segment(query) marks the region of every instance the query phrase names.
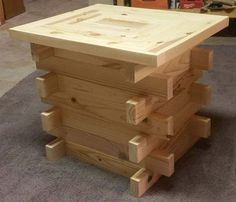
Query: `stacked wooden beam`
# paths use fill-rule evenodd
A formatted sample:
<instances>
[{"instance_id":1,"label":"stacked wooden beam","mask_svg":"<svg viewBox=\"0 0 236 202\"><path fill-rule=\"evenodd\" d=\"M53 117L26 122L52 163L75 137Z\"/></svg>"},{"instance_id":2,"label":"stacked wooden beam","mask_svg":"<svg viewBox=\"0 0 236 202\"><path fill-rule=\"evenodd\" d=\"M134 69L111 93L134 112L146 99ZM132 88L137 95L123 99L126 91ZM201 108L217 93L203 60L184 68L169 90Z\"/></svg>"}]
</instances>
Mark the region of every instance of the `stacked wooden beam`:
<instances>
[{"instance_id":1,"label":"stacked wooden beam","mask_svg":"<svg viewBox=\"0 0 236 202\"><path fill-rule=\"evenodd\" d=\"M166 16L176 18L180 16L177 12L157 11L100 5L90 7L12 29L11 34L16 37L30 41L33 59L35 60L37 68L50 72L36 79L37 87L42 101L52 105L51 109L41 114L43 129L57 138L52 142L46 145L46 155L49 160L56 160L67 154L71 155L79 159L130 178L130 190L133 195L140 196L162 176L172 176L175 163L186 151L194 145L199 138L207 138L210 134L210 119L196 114L202 106L209 103L211 96L211 88L207 85L196 82L204 72L212 68L213 54L211 50L194 47L200 42L227 25L228 19L224 17L214 16L203 16L207 21L206 25L201 20L201 16L196 14L182 14L181 20L187 17L192 18L195 25L194 29L184 26L184 37L179 31L174 41L171 33L166 39L165 31L169 29L161 27L157 38L152 34L154 26L152 20L153 16L157 15L156 27L162 23ZM154 38L148 39L145 34L148 30ZM144 19L139 21L141 15Z\"/></svg>"}]
</instances>

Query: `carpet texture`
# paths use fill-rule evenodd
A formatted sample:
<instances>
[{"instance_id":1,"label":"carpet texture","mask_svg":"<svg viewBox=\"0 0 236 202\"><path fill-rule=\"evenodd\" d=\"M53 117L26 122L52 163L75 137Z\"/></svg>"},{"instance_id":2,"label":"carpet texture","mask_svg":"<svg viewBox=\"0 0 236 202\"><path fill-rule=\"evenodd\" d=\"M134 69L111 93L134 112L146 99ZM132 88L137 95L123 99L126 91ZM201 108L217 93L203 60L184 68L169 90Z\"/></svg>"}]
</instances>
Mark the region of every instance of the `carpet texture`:
<instances>
[{"instance_id":1,"label":"carpet texture","mask_svg":"<svg viewBox=\"0 0 236 202\"><path fill-rule=\"evenodd\" d=\"M214 69L205 75L202 81L210 84L214 88L212 104L203 109L202 113L212 118L212 136L207 140L200 140L176 165L176 173L170 178L162 177L157 184L152 187L141 199L137 199L129 195L128 187L129 189L128 179L108 172L69 157L65 157L55 163L51 163L46 160L45 155L44 145L53 139L53 138L42 131L39 113L48 107L40 102L34 86L34 77L38 76L42 72L35 72L26 78L0 99L0 202L47 201L63 201L67 202L74 201L179 201L195 201L208 202L223 201L232 202L236 200L236 81L236 46L219 46L214 48L215 52L215 62Z\"/></svg>"}]
</instances>

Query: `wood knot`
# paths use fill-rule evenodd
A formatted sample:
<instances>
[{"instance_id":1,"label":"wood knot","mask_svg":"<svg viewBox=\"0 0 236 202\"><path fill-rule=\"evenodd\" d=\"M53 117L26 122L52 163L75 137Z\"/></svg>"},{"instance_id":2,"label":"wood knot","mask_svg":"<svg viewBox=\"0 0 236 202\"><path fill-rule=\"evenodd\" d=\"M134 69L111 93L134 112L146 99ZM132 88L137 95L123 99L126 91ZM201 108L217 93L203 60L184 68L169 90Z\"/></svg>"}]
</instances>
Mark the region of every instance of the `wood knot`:
<instances>
[{"instance_id":1,"label":"wood knot","mask_svg":"<svg viewBox=\"0 0 236 202\"><path fill-rule=\"evenodd\" d=\"M74 104L75 103L77 102L76 98L72 97L71 100Z\"/></svg>"}]
</instances>

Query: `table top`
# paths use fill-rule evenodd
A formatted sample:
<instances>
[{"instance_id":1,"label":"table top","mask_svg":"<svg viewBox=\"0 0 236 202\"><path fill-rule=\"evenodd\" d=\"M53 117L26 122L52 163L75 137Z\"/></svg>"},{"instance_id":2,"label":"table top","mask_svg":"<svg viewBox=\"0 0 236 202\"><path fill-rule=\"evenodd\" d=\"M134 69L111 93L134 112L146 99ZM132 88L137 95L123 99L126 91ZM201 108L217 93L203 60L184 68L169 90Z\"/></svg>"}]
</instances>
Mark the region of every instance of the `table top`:
<instances>
[{"instance_id":1,"label":"table top","mask_svg":"<svg viewBox=\"0 0 236 202\"><path fill-rule=\"evenodd\" d=\"M219 16L200 14L137 8L126 7L98 4L85 8L69 12L56 16L10 29L10 35L16 38L38 44L89 54L104 57L126 61L151 66L158 66L167 62L171 59L181 54L200 43L207 38L226 27L230 18L223 16Z\"/></svg>"}]
</instances>

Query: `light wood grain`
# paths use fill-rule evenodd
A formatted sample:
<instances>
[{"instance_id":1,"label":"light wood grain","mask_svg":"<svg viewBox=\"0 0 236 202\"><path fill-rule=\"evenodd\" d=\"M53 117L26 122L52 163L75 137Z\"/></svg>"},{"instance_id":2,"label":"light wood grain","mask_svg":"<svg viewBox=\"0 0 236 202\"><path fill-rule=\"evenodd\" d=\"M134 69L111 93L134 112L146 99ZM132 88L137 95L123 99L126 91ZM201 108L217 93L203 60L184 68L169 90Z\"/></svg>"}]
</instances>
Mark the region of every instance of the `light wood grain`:
<instances>
[{"instance_id":1,"label":"light wood grain","mask_svg":"<svg viewBox=\"0 0 236 202\"><path fill-rule=\"evenodd\" d=\"M105 137L111 136L116 140L122 141L123 139L126 143L131 139L137 135L147 134L156 136L162 139L169 135L174 135L182 126L187 119L193 114L198 111L202 103L202 100L205 100L205 91L208 90L208 86L204 85L195 85L195 88L199 88L197 96L199 98L195 101L191 96L191 92L185 91L179 94L168 102L163 105L156 111L149 116L148 119L135 126L136 125L125 124L125 117L122 122L118 119L114 119L119 111L117 110L108 112L109 104L104 103L104 107L98 106L98 110L94 111L95 106L93 102L92 103L93 108L91 108L86 105L80 105L83 103L77 103L79 99L75 99L77 97L73 96L69 97L68 102L65 94L61 92L61 98L48 97L42 100L50 104L56 105L62 107L64 112L69 115L62 115L63 119L67 124L67 126L72 127L83 130L88 132L97 134L102 135ZM94 98L97 100L99 98ZM70 99L74 97L72 100ZM79 105L79 107L75 106ZM111 104L111 108L113 107Z\"/></svg>"},{"instance_id":2,"label":"light wood grain","mask_svg":"<svg viewBox=\"0 0 236 202\"><path fill-rule=\"evenodd\" d=\"M210 86L208 85L203 84L199 83L193 83L191 87L192 91L191 92L191 99L194 100L199 103L203 105L206 105L210 103L211 99L212 91ZM201 95L201 96L198 95L202 94ZM202 90L203 89L205 90Z\"/></svg>"},{"instance_id":3,"label":"light wood grain","mask_svg":"<svg viewBox=\"0 0 236 202\"><path fill-rule=\"evenodd\" d=\"M172 99L165 105L155 112L157 114L161 117L162 116L162 120L166 119L163 117L168 117L168 124L172 131L167 134L177 134L182 128L185 123L190 119L192 115L199 111L202 105L203 101L210 99L208 94L209 90L209 85L199 85L195 84L193 88L198 88L198 99L192 98L192 93L187 91L182 93L176 97ZM129 157L130 161L135 162L139 162L145 158L149 153L159 145L160 141L157 137L153 136L149 136L137 136L133 138L133 139L129 141ZM199 128L203 128L201 125ZM199 122L199 119L196 120ZM201 132L204 133L206 132Z\"/></svg>"},{"instance_id":4,"label":"light wood grain","mask_svg":"<svg viewBox=\"0 0 236 202\"><path fill-rule=\"evenodd\" d=\"M159 77L155 74L151 75L140 81L134 85L127 80L127 71L114 64L108 66L104 66L92 65L88 63L79 62L71 60L58 57L49 57L36 63L37 68L57 73L59 74L86 80L96 83L129 91L139 93L147 93L156 96L164 97L168 99L173 96L173 82L170 76Z\"/></svg>"},{"instance_id":5,"label":"light wood grain","mask_svg":"<svg viewBox=\"0 0 236 202\"><path fill-rule=\"evenodd\" d=\"M50 47L44 46L43 46L36 44L31 43L30 46L31 44L31 51L32 59L36 62L38 62L51 56L54 56L55 54L54 49Z\"/></svg>"},{"instance_id":6,"label":"light wood grain","mask_svg":"<svg viewBox=\"0 0 236 202\"><path fill-rule=\"evenodd\" d=\"M123 160L128 161L128 151L127 144L123 144L117 143L112 140L108 138L105 138L73 128L63 126L49 131L50 134L63 139L66 142L72 142L76 145L77 144L88 147L103 153L114 157ZM158 172L166 176L171 176L174 171L174 154L157 153L157 152L147 156L142 162L138 164L140 168L141 167L147 168L153 172Z\"/></svg>"},{"instance_id":7,"label":"light wood grain","mask_svg":"<svg viewBox=\"0 0 236 202\"><path fill-rule=\"evenodd\" d=\"M93 149L91 150L96 150L110 156L111 154L114 158L118 158L121 160L128 161L127 154L128 153L127 148L127 144L125 145L119 144L108 139L104 138L88 133L86 133L80 130L76 130L68 127L61 127L63 128L54 129L51 131L49 131L49 133L55 136L62 138L66 143L71 142L69 143L74 143L75 147L77 145L82 145L86 147ZM174 170L174 158L173 154L167 154L163 153L153 152L151 155L146 158L137 166L141 167L139 168L144 167L152 171L153 172L158 172L166 176L170 176L173 174Z\"/></svg>"},{"instance_id":8,"label":"light wood grain","mask_svg":"<svg viewBox=\"0 0 236 202\"><path fill-rule=\"evenodd\" d=\"M62 125L61 118L61 116L60 109L56 107L54 107L52 108L47 111L41 113L41 117L42 125L43 130L48 132L49 131L59 127Z\"/></svg>"},{"instance_id":9,"label":"light wood grain","mask_svg":"<svg viewBox=\"0 0 236 202\"><path fill-rule=\"evenodd\" d=\"M143 103L137 101L135 106L130 98L135 97L139 98L143 97L138 95L130 91L126 91L82 80L71 78L66 76L56 75L49 73L49 74L36 79L41 97L50 104L59 105L65 105L78 110L79 113L101 119L110 120L123 123L127 122L136 125L141 123L146 118L152 118L151 113L156 109L164 105L166 100L158 97L150 96L146 96L147 100L145 99ZM176 82L175 89L176 94L180 93L180 91L187 88L191 83L199 77L199 72L188 72ZM161 121L159 125L156 120L157 125L163 126ZM147 126L145 130L149 130Z\"/></svg>"},{"instance_id":10,"label":"light wood grain","mask_svg":"<svg viewBox=\"0 0 236 202\"><path fill-rule=\"evenodd\" d=\"M141 169L137 171L134 175L130 177L130 191L131 195L136 196L134 197L139 197L143 195L152 185L156 183L161 176L161 174L157 173L154 174L147 170L148 169L141 168Z\"/></svg>"},{"instance_id":11,"label":"light wood grain","mask_svg":"<svg viewBox=\"0 0 236 202\"><path fill-rule=\"evenodd\" d=\"M36 87L40 96L40 97L44 98L58 91L58 82L57 75L51 72L49 73L44 75L36 78Z\"/></svg>"},{"instance_id":12,"label":"light wood grain","mask_svg":"<svg viewBox=\"0 0 236 202\"><path fill-rule=\"evenodd\" d=\"M211 119L207 117L196 115L195 116L191 118L191 122L193 123L192 131L192 135L193 134L202 138L208 138L210 136L211 130Z\"/></svg>"},{"instance_id":13,"label":"light wood grain","mask_svg":"<svg viewBox=\"0 0 236 202\"><path fill-rule=\"evenodd\" d=\"M55 161L61 158L65 155L65 144L63 139L57 138L45 146L46 150L46 156L49 161Z\"/></svg>"},{"instance_id":14,"label":"light wood grain","mask_svg":"<svg viewBox=\"0 0 236 202\"><path fill-rule=\"evenodd\" d=\"M158 97L148 96L136 96L126 102L126 116L127 122L131 124L136 125L138 124L149 116L155 109L160 108L160 100L158 100ZM191 70L186 71L178 73L173 76L174 84L174 95L178 95L181 92L189 88L189 86L193 84L193 82L200 78L202 74L202 71L189 69ZM197 99L201 99L203 98L199 98Z\"/></svg>"},{"instance_id":15,"label":"light wood grain","mask_svg":"<svg viewBox=\"0 0 236 202\"><path fill-rule=\"evenodd\" d=\"M82 131L78 131L77 135L67 131L65 135L61 137L66 143L66 147L67 153L74 156L79 159L103 168L107 169L111 171L131 178L130 179L131 193L136 196L140 196L152 185L158 180L162 172L168 176L173 173L173 169L174 161L177 161L200 137L196 135L205 131L202 135L203 137L209 132L204 129L209 127L209 121L206 121L206 118L198 116L194 116L186 126L182 128L180 132L169 141L164 142L150 154L151 155L139 164L132 163L126 160L101 152L101 150L104 151L104 147L112 149L111 145L116 144L109 141L104 141L97 137L97 150L88 147L89 141L88 136L82 132L81 136L84 136L85 140L81 143L87 145L85 146L77 143L79 134ZM91 141L95 137L91 137ZM170 168L169 172L167 168ZM174 156L171 154L174 153ZM143 168L141 173L141 169Z\"/></svg>"},{"instance_id":16,"label":"light wood grain","mask_svg":"<svg viewBox=\"0 0 236 202\"><path fill-rule=\"evenodd\" d=\"M204 40L227 26L228 26L228 17L168 11L134 8L113 6L109 5L101 5L97 4L89 7L73 11L60 15L13 28L10 31L11 36L16 38L34 43L88 54L147 65L154 66L159 66L180 55L192 48Z\"/></svg>"},{"instance_id":17,"label":"light wood grain","mask_svg":"<svg viewBox=\"0 0 236 202\"><path fill-rule=\"evenodd\" d=\"M67 154L68 154L80 160L105 169L118 174L126 177L130 177L132 175L138 170L141 168L140 166L135 164L128 161L123 160L119 158L108 155L88 147L73 143L74 142L67 142L66 145Z\"/></svg>"},{"instance_id":18,"label":"light wood grain","mask_svg":"<svg viewBox=\"0 0 236 202\"><path fill-rule=\"evenodd\" d=\"M194 48L191 52L191 67L194 68L205 70L209 70L210 69L213 67L213 50L200 48Z\"/></svg>"}]
</instances>

